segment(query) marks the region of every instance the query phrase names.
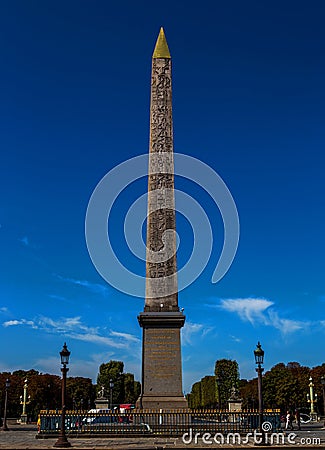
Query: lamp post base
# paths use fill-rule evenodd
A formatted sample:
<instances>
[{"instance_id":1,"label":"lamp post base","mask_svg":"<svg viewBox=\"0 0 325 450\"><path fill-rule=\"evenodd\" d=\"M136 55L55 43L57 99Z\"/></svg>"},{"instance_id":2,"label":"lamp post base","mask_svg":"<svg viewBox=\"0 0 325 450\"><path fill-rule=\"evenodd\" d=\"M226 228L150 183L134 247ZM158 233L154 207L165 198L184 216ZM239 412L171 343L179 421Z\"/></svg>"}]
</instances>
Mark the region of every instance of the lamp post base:
<instances>
[{"instance_id":1,"label":"lamp post base","mask_svg":"<svg viewBox=\"0 0 325 450\"><path fill-rule=\"evenodd\" d=\"M60 448L66 448L71 447L71 443L67 440L66 436L59 436L58 440L56 442L53 446L53 447Z\"/></svg>"},{"instance_id":2,"label":"lamp post base","mask_svg":"<svg viewBox=\"0 0 325 450\"><path fill-rule=\"evenodd\" d=\"M317 413L313 412L311 413L310 414L311 420L313 421L317 421Z\"/></svg>"},{"instance_id":3,"label":"lamp post base","mask_svg":"<svg viewBox=\"0 0 325 450\"><path fill-rule=\"evenodd\" d=\"M0 429L0 431L9 431L9 429L5 421Z\"/></svg>"},{"instance_id":4,"label":"lamp post base","mask_svg":"<svg viewBox=\"0 0 325 450\"><path fill-rule=\"evenodd\" d=\"M27 422L27 414L22 414L20 420L20 424L26 424Z\"/></svg>"}]
</instances>

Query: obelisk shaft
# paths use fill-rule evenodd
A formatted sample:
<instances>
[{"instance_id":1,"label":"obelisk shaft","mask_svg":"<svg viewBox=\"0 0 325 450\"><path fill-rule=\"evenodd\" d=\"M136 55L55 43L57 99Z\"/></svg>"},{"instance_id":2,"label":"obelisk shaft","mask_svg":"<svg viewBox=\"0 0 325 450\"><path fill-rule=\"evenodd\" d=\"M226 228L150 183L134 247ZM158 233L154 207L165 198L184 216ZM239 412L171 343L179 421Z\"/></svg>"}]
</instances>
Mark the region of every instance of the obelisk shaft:
<instances>
[{"instance_id":1,"label":"obelisk shaft","mask_svg":"<svg viewBox=\"0 0 325 450\"><path fill-rule=\"evenodd\" d=\"M161 28L153 56L152 66L150 120L150 139L148 193L146 276L146 295L144 311L138 317L139 324L143 329L142 370L142 391L136 406L141 408L159 410L187 408L187 402L183 395L182 388L182 379L180 329L184 325L185 317L178 307L177 290L177 282L174 183L173 141L171 73L171 59L163 30Z\"/></svg>"},{"instance_id":2,"label":"obelisk shaft","mask_svg":"<svg viewBox=\"0 0 325 450\"><path fill-rule=\"evenodd\" d=\"M169 51L163 31L161 29L152 59L150 122L149 170L148 185L148 208L147 231L146 298L145 311L178 311L177 286L176 241L175 232L176 228L175 213L174 186L173 137L172 105L171 60Z\"/></svg>"}]
</instances>

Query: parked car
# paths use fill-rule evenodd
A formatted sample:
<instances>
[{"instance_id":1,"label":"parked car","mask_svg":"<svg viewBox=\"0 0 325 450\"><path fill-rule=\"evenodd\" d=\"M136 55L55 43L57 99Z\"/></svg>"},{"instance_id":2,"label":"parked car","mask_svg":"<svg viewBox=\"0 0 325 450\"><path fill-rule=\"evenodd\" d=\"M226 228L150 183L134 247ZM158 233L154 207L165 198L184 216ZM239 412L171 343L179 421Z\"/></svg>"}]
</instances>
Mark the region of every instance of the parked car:
<instances>
[{"instance_id":1,"label":"parked car","mask_svg":"<svg viewBox=\"0 0 325 450\"><path fill-rule=\"evenodd\" d=\"M301 423L306 424L304 423L309 423L311 421L311 417L307 414L303 413L300 414L300 419Z\"/></svg>"},{"instance_id":2,"label":"parked car","mask_svg":"<svg viewBox=\"0 0 325 450\"><path fill-rule=\"evenodd\" d=\"M115 415L110 414L112 415L103 415L93 416L86 417L82 419L82 426L89 426L93 427L98 426L102 426L114 423L118 423L118 417Z\"/></svg>"}]
</instances>

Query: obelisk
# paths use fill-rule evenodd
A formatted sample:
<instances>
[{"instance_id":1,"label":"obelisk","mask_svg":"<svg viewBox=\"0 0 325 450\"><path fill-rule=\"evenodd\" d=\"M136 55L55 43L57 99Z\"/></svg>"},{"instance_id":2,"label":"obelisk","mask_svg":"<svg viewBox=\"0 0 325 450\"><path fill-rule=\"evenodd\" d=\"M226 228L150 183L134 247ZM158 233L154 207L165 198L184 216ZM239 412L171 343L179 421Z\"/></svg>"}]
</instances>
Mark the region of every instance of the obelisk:
<instances>
[{"instance_id":1,"label":"obelisk","mask_svg":"<svg viewBox=\"0 0 325 450\"><path fill-rule=\"evenodd\" d=\"M177 288L176 239L174 185L173 138L171 72L171 58L163 29L161 28L153 54L152 62L150 118L150 139L149 158L146 272L146 294L144 311L138 317L139 324L143 329L142 368L142 391L137 405L143 409L166 410L187 408L187 402L183 395L182 388L182 376L180 330L184 325L185 317L179 310Z\"/></svg>"}]
</instances>

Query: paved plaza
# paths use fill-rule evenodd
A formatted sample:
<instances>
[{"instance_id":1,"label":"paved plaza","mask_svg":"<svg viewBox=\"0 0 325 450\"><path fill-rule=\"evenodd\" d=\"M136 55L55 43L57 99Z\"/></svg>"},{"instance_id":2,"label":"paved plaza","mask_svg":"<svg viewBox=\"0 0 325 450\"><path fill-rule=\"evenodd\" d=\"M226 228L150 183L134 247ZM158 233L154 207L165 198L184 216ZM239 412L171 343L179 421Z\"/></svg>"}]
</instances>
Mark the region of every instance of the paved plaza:
<instances>
[{"instance_id":1,"label":"paved plaza","mask_svg":"<svg viewBox=\"0 0 325 450\"><path fill-rule=\"evenodd\" d=\"M246 448L254 447L254 442L252 441L245 445L229 444L204 443L201 436L197 438L197 444L193 437L192 442L187 444L182 441L182 438L155 437L121 438L105 438L101 437L83 438L69 438L73 448L89 450L94 449L142 449L147 450L152 449L175 448L225 448L229 449ZM19 450L24 449L52 449L57 437L48 439L36 439L37 432L35 425L20 426L14 423L9 423L10 430L6 432L0 431L0 449L15 449ZM286 440L284 445L267 445L268 449L285 447L292 450L302 448L310 448L325 449L325 429L319 424L314 425L304 425L301 431L294 430L295 435L294 444L291 444ZM286 438L288 437L291 432L286 432Z\"/></svg>"}]
</instances>

